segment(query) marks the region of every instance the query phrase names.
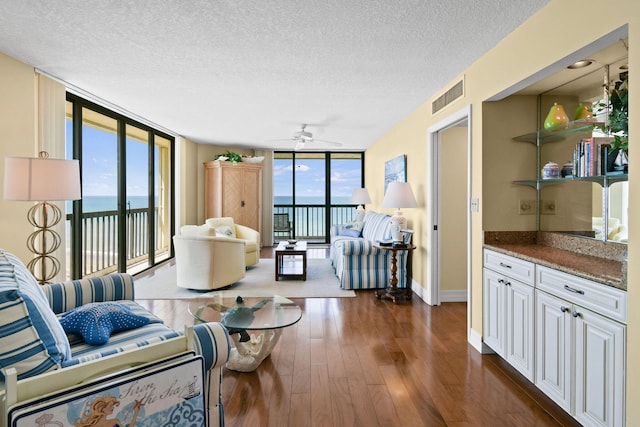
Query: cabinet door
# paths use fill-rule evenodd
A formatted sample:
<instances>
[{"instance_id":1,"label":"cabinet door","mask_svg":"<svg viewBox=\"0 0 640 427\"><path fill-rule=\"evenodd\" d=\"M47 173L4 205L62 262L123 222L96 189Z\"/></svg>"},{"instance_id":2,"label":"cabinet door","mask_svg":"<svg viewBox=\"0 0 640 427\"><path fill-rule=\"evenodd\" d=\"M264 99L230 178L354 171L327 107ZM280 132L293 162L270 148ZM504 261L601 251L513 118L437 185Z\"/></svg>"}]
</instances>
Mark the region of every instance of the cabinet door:
<instances>
[{"instance_id":1,"label":"cabinet door","mask_svg":"<svg viewBox=\"0 0 640 427\"><path fill-rule=\"evenodd\" d=\"M624 426L625 378L625 364L624 353L625 329L624 325L596 314L580 307L576 307L573 313L575 320L575 376L576 386L575 416L578 421L585 425L612 426Z\"/></svg>"},{"instance_id":2,"label":"cabinet door","mask_svg":"<svg viewBox=\"0 0 640 427\"><path fill-rule=\"evenodd\" d=\"M222 211L222 216L229 217L233 217L235 222L242 224L241 220L243 211L242 206L244 187L244 171L240 168L233 168L227 167L223 169L223 175L222 184L220 189L222 196L222 202L223 206Z\"/></svg>"},{"instance_id":3,"label":"cabinet door","mask_svg":"<svg viewBox=\"0 0 640 427\"><path fill-rule=\"evenodd\" d=\"M257 231L261 231L260 223L262 186L261 183L261 170L255 169L251 170L245 170L243 184L242 214L240 224L247 226Z\"/></svg>"},{"instance_id":4,"label":"cabinet door","mask_svg":"<svg viewBox=\"0 0 640 427\"><path fill-rule=\"evenodd\" d=\"M505 288L503 276L485 268L483 278L483 294L484 299L483 304L483 335L484 342L498 354L504 358L505 354Z\"/></svg>"},{"instance_id":5,"label":"cabinet door","mask_svg":"<svg viewBox=\"0 0 640 427\"><path fill-rule=\"evenodd\" d=\"M510 364L531 381L534 381L534 321L534 288L509 278L505 278L506 282L506 354L505 358Z\"/></svg>"},{"instance_id":6,"label":"cabinet door","mask_svg":"<svg viewBox=\"0 0 640 427\"><path fill-rule=\"evenodd\" d=\"M571 306L568 302L540 291L536 291L536 356L535 385L546 394L567 412L571 412L571 318Z\"/></svg>"}]
</instances>

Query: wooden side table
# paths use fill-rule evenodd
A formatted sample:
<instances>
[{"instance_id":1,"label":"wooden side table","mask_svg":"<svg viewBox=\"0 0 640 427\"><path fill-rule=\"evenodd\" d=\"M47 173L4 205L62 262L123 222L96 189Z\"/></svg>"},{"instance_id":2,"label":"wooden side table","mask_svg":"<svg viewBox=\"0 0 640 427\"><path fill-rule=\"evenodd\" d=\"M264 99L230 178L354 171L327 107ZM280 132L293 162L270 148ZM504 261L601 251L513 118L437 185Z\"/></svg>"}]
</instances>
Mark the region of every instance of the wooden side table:
<instances>
[{"instance_id":1,"label":"wooden side table","mask_svg":"<svg viewBox=\"0 0 640 427\"><path fill-rule=\"evenodd\" d=\"M286 277L293 278L300 278L306 282L307 260L307 241L300 241L296 242L293 248L288 249L287 246L292 246L294 245L289 245L287 241L281 241L275 251L275 280L278 281L282 278ZM301 268L296 271L284 268L284 258L289 256L294 256L301 257Z\"/></svg>"},{"instance_id":2,"label":"wooden side table","mask_svg":"<svg viewBox=\"0 0 640 427\"><path fill-rule=\"evenodd\" d=\"M408 244L396 247L392 246L382 246L378 244L373 244L374 247L381 250L391 251L391 263L390 268L391 276L388 287L384 289L376 290L375 294L377 299L390 299L395 303L406 299L410 300L412 295L410 284L408 288L398 288L397 285L398 281L397 274L397 252L404 251L410 252L417 247Z\"/></svg>"}]
</instances>

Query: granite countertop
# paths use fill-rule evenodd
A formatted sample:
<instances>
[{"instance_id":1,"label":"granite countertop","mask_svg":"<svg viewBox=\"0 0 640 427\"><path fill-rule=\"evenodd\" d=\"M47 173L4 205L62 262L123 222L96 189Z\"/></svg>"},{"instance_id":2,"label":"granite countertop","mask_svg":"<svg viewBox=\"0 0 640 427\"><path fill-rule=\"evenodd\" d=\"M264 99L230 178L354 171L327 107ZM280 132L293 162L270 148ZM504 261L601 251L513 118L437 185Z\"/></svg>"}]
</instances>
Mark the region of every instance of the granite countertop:
<instances>
[{"instance_id":1,"label":"granite countertop","mask_svg":"<svg viewBox=\"0 0 640 427\"><path fill-rule=\"evenodd\" d=\"M623 262L574 252L532 242L505 242L491 241L484 244L486 248L545 266L623 290L627 290Z\"/></svg>"}]
</instances>

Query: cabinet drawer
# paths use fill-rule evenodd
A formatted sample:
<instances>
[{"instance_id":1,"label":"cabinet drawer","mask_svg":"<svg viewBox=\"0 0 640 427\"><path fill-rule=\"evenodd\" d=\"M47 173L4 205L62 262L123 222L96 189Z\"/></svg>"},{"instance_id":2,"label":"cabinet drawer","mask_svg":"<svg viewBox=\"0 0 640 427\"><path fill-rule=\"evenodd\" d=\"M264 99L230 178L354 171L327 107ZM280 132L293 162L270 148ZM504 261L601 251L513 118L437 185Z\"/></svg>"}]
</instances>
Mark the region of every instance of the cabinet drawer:
<instances>
[{"instance_id":1,"label":"cabinet drawer","mask_svg":"<svg viewBox=\"0 0 640 427\"><path fill-rule=\"evenodd\" d=\"M626 324L627 320L627 292L601 284L553 269L541 266L537 266L537 288L545 291L567 300L578 305L588 308L598 313Z\"/></svg>"},{"instance_id":2,"label":"cabinet drawer","mask_svg":"<svg viewBox=\"0 0 640 427\"><path fill-rule=\"evenodd\" d=\"M511 256L485 249L484 252L484 267L489 268L494 271L518 280L526 284L533 286L535 277L535 264L531 262L525 261Z\"/></svg>"}]
</instances>

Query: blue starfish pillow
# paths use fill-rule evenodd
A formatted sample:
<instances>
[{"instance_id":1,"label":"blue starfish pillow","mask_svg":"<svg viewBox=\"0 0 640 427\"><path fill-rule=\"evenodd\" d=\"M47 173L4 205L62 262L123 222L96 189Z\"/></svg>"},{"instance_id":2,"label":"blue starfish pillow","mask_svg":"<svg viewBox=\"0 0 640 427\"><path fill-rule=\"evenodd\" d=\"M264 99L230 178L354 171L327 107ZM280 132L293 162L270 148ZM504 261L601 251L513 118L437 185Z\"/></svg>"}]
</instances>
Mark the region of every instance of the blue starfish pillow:
<instances>
[{"instance_id":1,"label":"blue starfish pillow","mask_svg":"<svg viewBox=\"0 0 640 427\"><path fill-rule=\"evenodd\" d=\"M81 334L87 344L98 345L106 343L109 339L112 332L137 328L151 322L148 318L134 314L130 308L124 304L116 302L99 302L97 303L89 303L71 310L63 314L60 318L60 322L63 328L66 333L76 333Z\"/></svg>"}]
</instances>

